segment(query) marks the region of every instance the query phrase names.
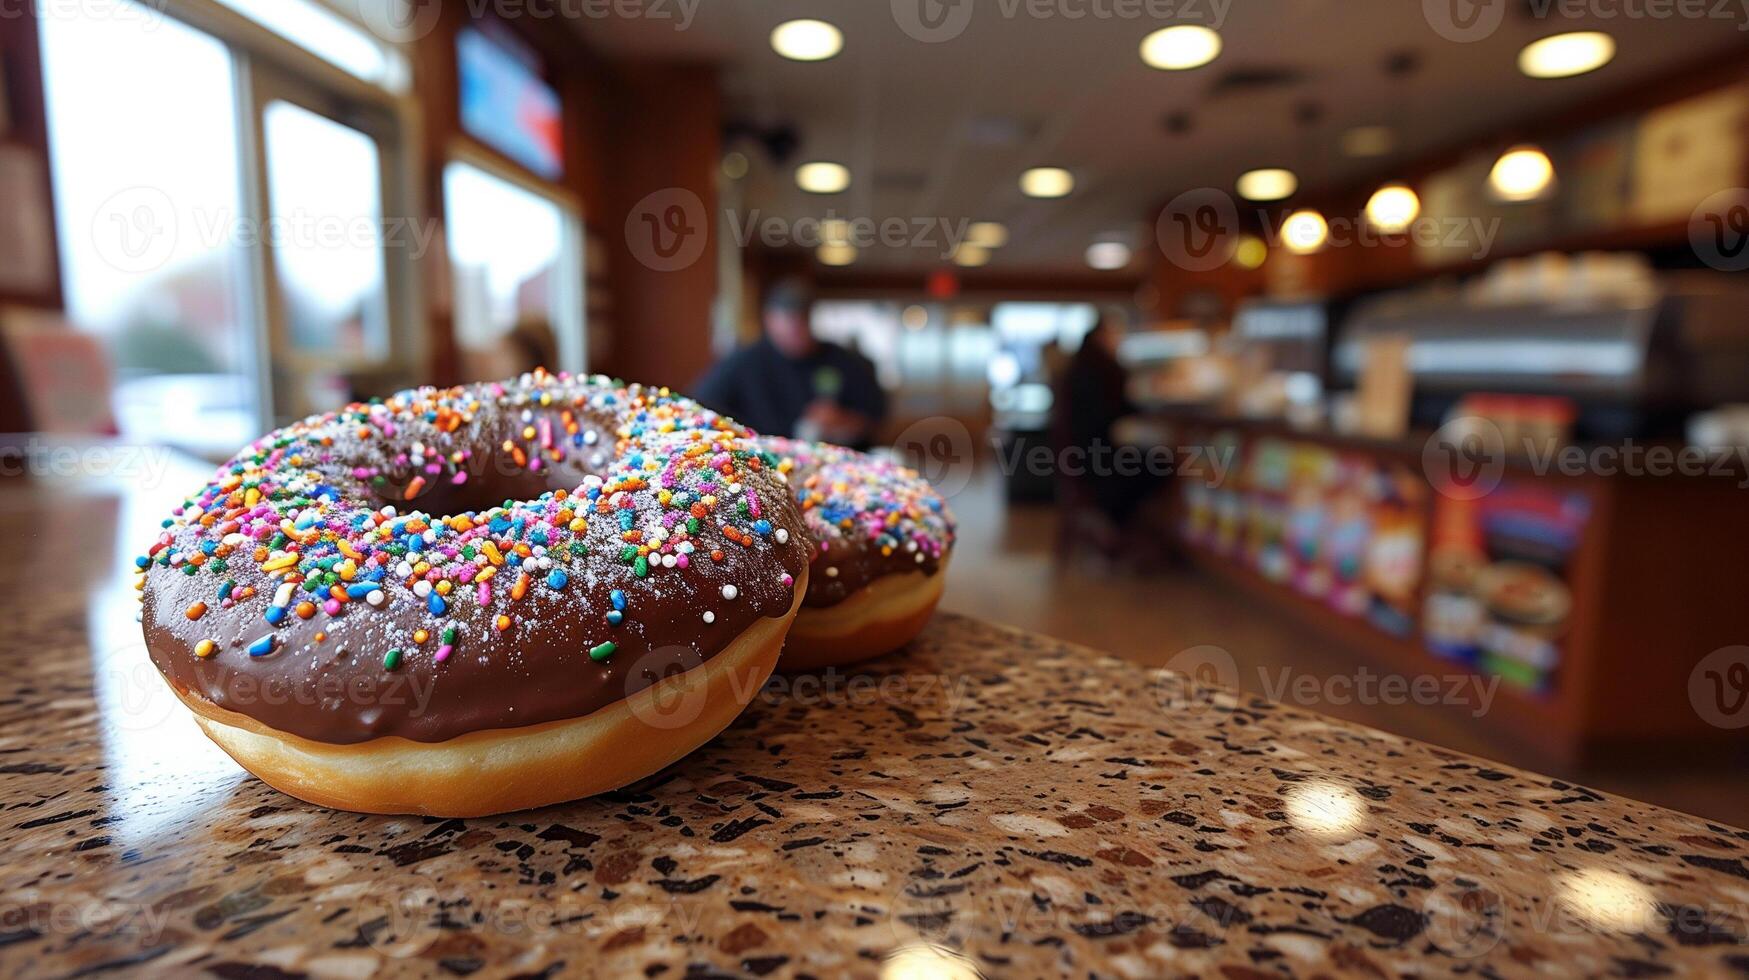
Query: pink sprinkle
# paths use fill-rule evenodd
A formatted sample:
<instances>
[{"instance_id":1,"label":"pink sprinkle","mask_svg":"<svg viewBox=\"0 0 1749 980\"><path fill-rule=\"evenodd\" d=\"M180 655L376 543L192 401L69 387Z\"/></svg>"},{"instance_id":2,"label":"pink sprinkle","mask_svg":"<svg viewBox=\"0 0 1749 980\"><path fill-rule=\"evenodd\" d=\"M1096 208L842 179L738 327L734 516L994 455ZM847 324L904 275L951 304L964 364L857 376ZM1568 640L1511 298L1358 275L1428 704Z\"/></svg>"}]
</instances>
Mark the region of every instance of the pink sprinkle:
<instances>
[{"instance_id":1,"label":"pink sprinkle","mask_svg":"<svg viewBox=\"0 0 1749 980\"><path fill-rule=\"evenodd\" d=\"M781 578L782 584L786 587L792 586L794 581L793 576L788 573L784 573Z\"/></svg>"},{"instance_id":2,"label":"pink sprinkle","mask_svg":"<svg viewBox=\"0 0 1749 980\"><path fill-rule=\"evenodd\" d=\"M477 600L480 605L484 606L489 604L491 595L490 585L487 581L479 582L476 590Z\"/></svg>"},{"instance_id":3,"label":"pink sprinkle","mask_svg":"<svg viewBox=\"0 0 1749 980\"><path fill-rule=\"evenodd\" d=\"M331 616L337 616L341 611L342 605L336 598L330 598L324 602L323 607L324 612Z\"/></svg>"},{"instance_id":4,"label":"pink sprinkle","mask_svg":"<svg viewBox=\"0 0 1749 980\"><path fill-rule=\"evenodd\" d=\"M452 483L458 485L467 483L468 478L467 471L459 470L452 476Z\"/></svg>"},{"instance_id":5,"label":"pink sprinkle","mask_svg":"<svg viewBox=\"0 0 1749 980\"><path fill-rule=\"evenodd\" d=\"M676 556L676 564L678 568L686 568L689 564L689 558L687 553L682 552Z\"/></svg>"},{"instance_id":6,"label":"pink sprinkle","mask_svg":"<svg viewBox=\"0 0 1749 980\"><path fill-rule=\"evenodd\" d=\"M443 663L448 659L453 649L452 646L446 644L441 646L436 652L434 656L434 661L438 663Z\"/></svg>"}]
</instances>

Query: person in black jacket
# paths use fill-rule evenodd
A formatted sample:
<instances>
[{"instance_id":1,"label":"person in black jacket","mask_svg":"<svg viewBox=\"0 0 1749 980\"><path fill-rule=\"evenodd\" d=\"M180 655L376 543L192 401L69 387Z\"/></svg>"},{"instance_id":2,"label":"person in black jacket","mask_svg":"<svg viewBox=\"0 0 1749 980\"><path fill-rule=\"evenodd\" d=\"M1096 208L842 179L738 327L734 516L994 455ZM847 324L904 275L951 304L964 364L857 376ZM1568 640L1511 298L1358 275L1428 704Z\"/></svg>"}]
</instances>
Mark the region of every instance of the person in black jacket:
<instances>
[{"instance_id":1,"label":"person in black jacket","mask_svg":"<svg viewBox=\"0 0 1749 980\"><path fill-rule=\"evenodd\" d=\"M1084 338L1057 383L1053 409L1053 430L1057 436L1059 453L1071 447L1078 450L1077 475L1065 473L1062 478L1078 480L1086 496L1115 525L1123 527L1154 488L1155 480L1140 467L1123 468L1118 462L1113 427L1118 420L1137 411L1127 395L1128 372L1116 355L1121 334L1114 315L1105 313Z\"/></svg>"},{"instance_id":2,"label":"person in black jacket","mask_svg":"<svg viewBox=\"0 0 1749 980\"><path fill-rule=\"evenodd\" d=\"M732 353L712 367L690 392L697 401L764 434L825 441L860 449L868 448L887 411L887 396L878 381L873 364L858 353L814 337L809 319L813 296L806 284L794 279L778 281L768 292L762 308L763 338Z\"/></svg>"}]
</instances>

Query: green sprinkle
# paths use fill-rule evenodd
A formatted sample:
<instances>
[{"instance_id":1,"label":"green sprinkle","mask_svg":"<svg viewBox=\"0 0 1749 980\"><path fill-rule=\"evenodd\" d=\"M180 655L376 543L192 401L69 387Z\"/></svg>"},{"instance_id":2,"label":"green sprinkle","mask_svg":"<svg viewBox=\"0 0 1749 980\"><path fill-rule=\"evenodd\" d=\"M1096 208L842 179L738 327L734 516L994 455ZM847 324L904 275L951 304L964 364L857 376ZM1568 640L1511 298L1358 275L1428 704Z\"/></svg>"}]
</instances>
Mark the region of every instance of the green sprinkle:
<instances>
[{"instance_id":1,"label":"green sprinkle","mask_svg":"<svg viewBox=\"0 0 1749 980\"><path fill-rule=\"evenodd\" d=\"M384 657L383 664L385 670L396 670L402 660L402 651L398 648L393 648Z\"/></svg>"},{"instance_id":2,"label":"green sprinkle","mask_svg":"<svg viewBox=\"0 0 1749 980\"><path fill-rule=\"evenodd\" d=\"M647 558L641 555L636 558L634 565L634 572L640 578L647 577L649 570L649 566Z\"/></svg>"},{"instance_id":3,"label":"green sprinkle","mask_svg":"<svg viewBox=\"0 0 1749 980\"><path fill-rule=\"evenodd\" d=\"M589 654L592 660L599 662L607 660L613 655L617 648L615 643L611 641L607 641L599 644L590 649Z\"/></svg>"},{"instance_id":4,"label":"green sprinkle","mask_svg":"<svg viewBox=\"0 0 1749 980\"><path fill-rule=\"evenodd\" d=\"M442 642L445 644L454 644L457 634L456 626L448 626L443 631L441 635Z\"/></svg>"}]
</instances>

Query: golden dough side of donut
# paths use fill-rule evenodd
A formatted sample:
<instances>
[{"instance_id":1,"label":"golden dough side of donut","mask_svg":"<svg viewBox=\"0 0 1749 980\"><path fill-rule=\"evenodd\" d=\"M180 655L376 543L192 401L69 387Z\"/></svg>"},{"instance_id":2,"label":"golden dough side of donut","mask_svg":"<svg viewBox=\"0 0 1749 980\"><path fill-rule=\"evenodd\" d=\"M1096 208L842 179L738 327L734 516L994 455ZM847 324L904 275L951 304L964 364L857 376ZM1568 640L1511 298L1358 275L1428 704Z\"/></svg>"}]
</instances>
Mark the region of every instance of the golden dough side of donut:
<instances>
[{"instance_id":1,"label":"golden dough side of donut","mask_svg":"<svg viewBox=\"0 0 1749 980\"><path fill-rule=\"evenodd\" d=\"M827 607L802 607L786 641L779 669L788 672L808 671L852 664L888 653L908 643L926 625L945 589L947 562L945 555L938 570L932 575L917 571L880 577L842 601Z\"/></svg>"},{"instance_id":2,"label":"golden dough side of donut","mask_svg":"<svg viewBox=\"0 0 1749 980\"><path fill-rule=\"evenodd\" d=\"M281 792L324 807L372 813L473 817L554 804L613 790L659 771L722 732L755 697L774 668L806 587L806 574L796 582L796 600L786 616L758 620L714 657L590 715L521 728L474 732L433 744L389 736L349 745L320 743L274 730L187 692L177 691L207 735L244 768Z\"/></svg>"}]
</instances>

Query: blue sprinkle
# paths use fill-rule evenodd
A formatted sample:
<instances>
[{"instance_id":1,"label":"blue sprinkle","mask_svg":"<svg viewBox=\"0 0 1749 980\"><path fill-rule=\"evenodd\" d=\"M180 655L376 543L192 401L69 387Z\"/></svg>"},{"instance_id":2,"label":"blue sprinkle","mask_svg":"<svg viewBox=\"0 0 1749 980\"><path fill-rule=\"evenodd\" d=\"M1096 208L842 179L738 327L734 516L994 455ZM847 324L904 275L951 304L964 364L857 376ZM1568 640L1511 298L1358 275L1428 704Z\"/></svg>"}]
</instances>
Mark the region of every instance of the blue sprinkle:
<instances>
[{"instance_id":1,"label":"blue sprinkle","mask_svg":"<svg viewBox=\"0 0 1749 980\"><path fill-rule=\"evenodd\" d=\"M269 605L264 614L266 620L269 624L277 626L282 622L286 615L286 608L282 606Z\"/></svg>"},{"instance_id":2,"label":"blue sprinkle","mask_svg":"<svg viewBox=\"0 0 1749 980\"><path fill-rule=\"evenodd\" d=\"M562 589L568 584L568 575L561 569L554 568L549 574L546 581L549 587L556 590Z\"/></svg>"},{"instance_id":3,"label":"blue sprinkle","mask_svg":"<svg viewBox=\"0 0 1749 980\"><path fill-rule=\"evenodd\" d=\"M218 541L208 540L201 543L201 548L202 552L209 556L213 555L216 551L218 546Z\"/></svg>"},{"instance_id":4,"label":"blue sprinkle","mask_svg":"<svg viewBox=\"0 0 1749 980\"><path fill-rule=\"evenodd\" d=\"M135 567L143 570L149 566L151 559L146 556L138 556L135 560Z\"/></svg>"},{"instance_id":5,"label":"blue sprinkle","mask_svg":"<svg viewBox=\"0 0 1749 980\"><path fill-rule=\"evenodd\" d=\"M418 551L422 550L423 544L423 537L418 534L410 533L405 536L404 543L405 547L410 551Z\"/></svg>"},{"instance_id":6,"label":"blue sprinkle","mask_svg":"<svg viewBox=\"0 0 1749 980\"><path fill-rule=\"evenodd\" d=\"M378 583L374 581L365 581L367 582L355 583L347 587L346 592L349 599L361 599L366 597L371 592L377 589Z\"/></svg>"},{"instance_id":7,"label":"blue sprinkle","mask_svg":"<svg viewBox=\"0 0 1749 980\"><path fill-rule=\"evenodd\" d=\"M622 590L615 589L610 592L610 600L614 609L623 611L627 606L626 598Z\"/></svg>"},{"instance_id":8,"label":"blue sprinkle","mask_svg":"<svg viewBox=\"0 0 1749 980\"><path fill-rule=\"evenodd\" d=\"M624 613L616 609L608 612L606 618L610 625L619 625L624 620Z\"/></svg>"},{"instance_id":9,"label":"blue sprinkle","mask_svg":"<svg viewBox=\"0 0 1749 980\"><path fill-rule=\"evenodd\" d=\"M441 595L434 590L427 595L427 606L429 611L435 616L441 616L445 614L447 610L447 604Z\"/></svg>"},{"instance_id":10,"label":"blue sprinkle","mask_svg":"<svg viewBox=\"0 0 1749 980\"><path fill-rule=\"evenodd\" d=\"M257 640L247 648L247 652L254 657L264 656L272 652L274 644L274 634L269 634Z\"/></svg>"},{"instance_id":11,"label":"blue sprinkle","mask_svg":"<svg viewBox=\"0 0 1749 980\"><path fill-rule=\"evenodd\" d=\"M755 521L753 526L755 531L761 535L769 535L773 527L768 520L760 519Z\"/></svg>"},{"instance_id":12,"label":"blue sprinkle","mask_svg":"<svg viewBox=\"0 0 1749 980\"><path fill-rule=\"evenodd\" d=\"M632 511L623 509L619 511L618 519L622 531L631 530L634 525L634 517Z\"/></svg>"}]
</instances>

